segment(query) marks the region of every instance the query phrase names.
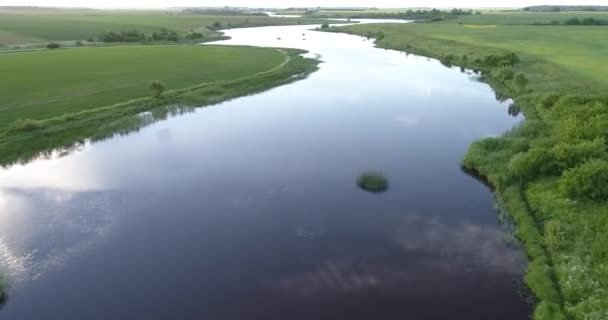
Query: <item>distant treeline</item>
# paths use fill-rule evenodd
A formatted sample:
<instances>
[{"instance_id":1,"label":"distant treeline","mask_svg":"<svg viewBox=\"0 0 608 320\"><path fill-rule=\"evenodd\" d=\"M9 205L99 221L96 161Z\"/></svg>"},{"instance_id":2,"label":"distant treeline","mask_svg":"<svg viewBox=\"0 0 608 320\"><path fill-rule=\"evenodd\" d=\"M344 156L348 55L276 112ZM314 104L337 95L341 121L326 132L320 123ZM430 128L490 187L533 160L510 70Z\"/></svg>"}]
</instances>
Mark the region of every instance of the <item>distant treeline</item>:
<instances>
[{"instance_id":1,"label":"distant treeline","mask_svg":"<svg viewBox=\"0 0 608 320\"><path fill-rule=\"evenodd\" d=\"M428 10L411 10L395 12L366 12L350 14L347 18L358 19L393 19L418 20L428 22L432 22L457 19L459 16L470 15L475 13L479 14L482 12L475 12L472 10L466 10L455 8L448 11L444 11L436 9ZM308 15L318 17L331 18L338 17L331 14L322 14L314 13Z\"/></svg>"},{"instance_id":2,"label":"distant treeline","mask_svg":"<svg viewBox=\"0 0 608 320\"><path fill-rule=\"evenodd\" d=\"M261 12L254 12L233 8L190 8L182 10L183 13L190 14L212 15L225 16L268 16L268 14Z\"/></svg>"},{"instance_id":3,"label":"distant treeline","mask_svg":"<svg viewBox=\"0 0 608 320\"><path fill-rule=\"evenodd\" d=\"M582 26L604 26L608 25L608 20L603 20L590 17L585 18L581 19L580 19L576 17L563 21L554 20L549 23L549 25L557 25ZM548 25L547 23L534 23L534 25Z\"/></svg>"},{"instance_id":4,"label":"distant treeline","mask_svg":"<svg viewBox=\"0 0 608 320\"><path fill-rule=\"evenodd\" d=\"M178 42L181 38L177 32L162 27L159 32L154 32L148 35L142 32L135 30L123 30L119 32L110 31L102 33L99 37L99 42L166 42L164 41ZM187 39L198 39L203 38L203 33L191 32L184 37Z\"/></svg>"},{"instance_id":5,"label":"distant treeline","mask_svg":"<svg viewBox=\"0 0 608 320\"><path fill-rule=\"evenodd\" d=\"M532 6L524 8L525 11L540 12L551 12L572 11L608 11L608 6L591 6L587 5L581 6L571 6L549 5L545 5L541 6Z\"/></svg>"}]
</instances>

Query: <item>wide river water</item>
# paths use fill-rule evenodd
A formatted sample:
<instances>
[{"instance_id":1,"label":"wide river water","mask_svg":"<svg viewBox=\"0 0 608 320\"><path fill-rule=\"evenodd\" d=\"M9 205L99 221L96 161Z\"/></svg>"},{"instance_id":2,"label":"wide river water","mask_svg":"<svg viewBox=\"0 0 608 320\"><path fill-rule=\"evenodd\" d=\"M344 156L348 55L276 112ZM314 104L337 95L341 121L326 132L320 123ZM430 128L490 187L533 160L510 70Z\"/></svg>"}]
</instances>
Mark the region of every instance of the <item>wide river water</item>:
<instances>
[{"instance_id":1,"label":"wide river water","mask_svg":"<svg viewBox=\"0 0 608 320\"><path fill-rule=\"evenodd\" d=\"M459 164L471 141L502 133L521 119L507 115L508 104L497 102L490 86L476 81L474 75L429 59L372 47L372 42L356 36L310 31L311 25L228 30L228 44L305 48L325 61L308 79L155 123L135 133L88 144L72 152L0 169L0 264L11 285L8 301L0 312L0 319L138 319L281 320L299 319L526 320L531 308L521 297L520 286L524 261L519 250L506 245L489 189L463 172ZM359 173L380 170L390 181L390 189L384 194L367 194L355 185Z\"/></svg>"}]
</instances>

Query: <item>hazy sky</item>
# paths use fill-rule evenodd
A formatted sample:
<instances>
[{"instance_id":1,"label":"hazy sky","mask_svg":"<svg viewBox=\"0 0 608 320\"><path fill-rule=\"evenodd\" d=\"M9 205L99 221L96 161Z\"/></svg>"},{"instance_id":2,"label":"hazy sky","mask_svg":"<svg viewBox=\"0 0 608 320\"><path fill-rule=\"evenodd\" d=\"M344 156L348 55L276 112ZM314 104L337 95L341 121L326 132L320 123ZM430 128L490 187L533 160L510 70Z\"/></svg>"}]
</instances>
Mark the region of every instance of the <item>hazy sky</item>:
<instances>
[{"instance_id":1,"label":"hazy sky","mask_svg":"<svg viewBox=\"0 0 608 320\"><path fill-rule=\"evenodd\" d=\"M390 0L104 0L0 0L0 5L51 6L90 7L144 7L148 8L159 7L192 6L238 6L261 7L299 7L328 6L360 6L391 7L520 7L543 4L582 5L608 5L608 0L508 0Z\"/></svg>"}]
</instances>

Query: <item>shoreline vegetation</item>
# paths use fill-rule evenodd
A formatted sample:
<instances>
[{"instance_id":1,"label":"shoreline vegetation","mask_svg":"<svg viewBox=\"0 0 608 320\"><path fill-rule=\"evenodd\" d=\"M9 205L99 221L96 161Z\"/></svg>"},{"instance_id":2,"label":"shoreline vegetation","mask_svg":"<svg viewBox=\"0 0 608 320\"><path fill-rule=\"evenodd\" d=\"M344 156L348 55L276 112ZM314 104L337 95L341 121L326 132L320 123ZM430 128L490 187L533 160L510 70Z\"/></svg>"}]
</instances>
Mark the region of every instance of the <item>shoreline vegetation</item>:
<instances>
[{"instance_id":1,"label":"shoreline vegetation","mask_svg":"<svg viewBox=\"0 0 608 320\"><path fill-rule=\"evenodd\" d=\"M88 141L97 141L110 138L117 134L126 134L139 129L151 123L164 119L169 116L192 111L197 108L216 104L232 99L261 92L268 89L303 79L318 69L319 60L303 57L304 50L242 47L229 47L245 50L267 50L281 53L284 57L284 62L270 69L243 77L217 81L207 81L197 84L165 91L160 95L142 97L108 105L74 112L69 112L62 115L39 119L20 119L0 129L0 166L7 166L12 164L26 162L37 157L49 156L57 152L61 153L82 145Z\"/></svg>"},{"instance_id":2,"label":"shoreline vegetation","mask_svg":"<svg viewBox=\"0 0 608 320\"><path fill-rule=\"evenodd\" d=\"M608 96L604 95L606 70L603 60L595 59L604 53L596 47L597 35L608 35L604 28L560 27L560 38L555 39L553 27L525 26L506 26L485 16L479 20L492 22L497 28L466 28L458 23L358 25L323 29L329 32L341 32L373 38L378 47L439 59L447 67L456 66L473 70L496 91L497 100L504 101L512 100L509 114L523 113L526 120L500 137L486 138L473 143L463 159L462 168L487 182L493 189L499 206L508 212L516 224L515 235L521 242L530 261L523 280L537 299L533 316L534 320L595 320L608 319L608 244L608 155L606 143L608 138ZM569 50L575 50L576 60L566 55ZM554 48L561 48L562 56L556 54ZM569 44L568 39L576 41L576 48ZM545 38L537 32L544 32Z\"/></svg>"}]
</instances>

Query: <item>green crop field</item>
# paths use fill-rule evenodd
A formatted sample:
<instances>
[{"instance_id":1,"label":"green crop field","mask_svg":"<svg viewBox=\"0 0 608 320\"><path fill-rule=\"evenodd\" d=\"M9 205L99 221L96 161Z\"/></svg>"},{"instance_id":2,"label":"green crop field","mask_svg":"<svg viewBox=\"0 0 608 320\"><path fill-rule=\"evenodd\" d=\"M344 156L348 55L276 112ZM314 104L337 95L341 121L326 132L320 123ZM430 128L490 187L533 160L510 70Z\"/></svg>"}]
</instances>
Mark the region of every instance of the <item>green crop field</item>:
<instances>
[{"instance_id":1,"label":"green crop field","mask_svg":"<svg viewBox=\"0 0 608 320\"><path fill-rule=\"evenodd\" d=\"M192 30L213 33L206 27L210 27L219 22L222 28L237 27L251 27L273 25L312 24L322 24L328 20L309 18L285 18L258 16L230 16L189 14L173 11L122 11L88 10L12 10L0 8L0 45L10 45L34 43L42 43L52 41L68 41L85 40L91 38L96 39L103 32L108 31L135 30L148 33L157 32L162 28L167 28L183 34Z\"/></svg>"},{"instance_id":2,"label":"green crop field","mask_svg":"<svg viewBox=\"0 0 608 320\"><path fill-rule=\"evenodd\" d=\"M210 46L198 46L178 45L170 46L119 46L95 48L79 48L0 54L0 96L3 100L0 104L0 126L4 126L20 118L42 119L67 113L108 105L130 99L150 95L147 85L150 80L163 80L169 90L190 86L204 82L228 80L244 77L274 68L284 62L286 56L278 51L269 49Z\"/></svg>"},{"instance_id":3,"label":"green crop field","mask_svg":"<svg viewBox=\"0 0 608 320\"><path fill-rule=\"evenodd\" d=\"M481 176L493 186L501 207L507 211L517 226L515 234L525 248L530 260L524 280L537 299L533 319L538 320L593 320L608 319L608 202L608 96L605 91L608 86L608 26L535 25L577 17L607 20L604 12L531 13L525 12L486 12L479 15L462 16L457 19L429 24L358 25L329 28L332 32L345 32L375 38L378 46L436 58L447 66L459 66L480 71L480 79L492 85L500 100L512 99L511 113L523 112L526 117L524 122L501 137L489 138L473 143L463 161L463 166L473 174Z\"/></svg>"}]
</instances>

